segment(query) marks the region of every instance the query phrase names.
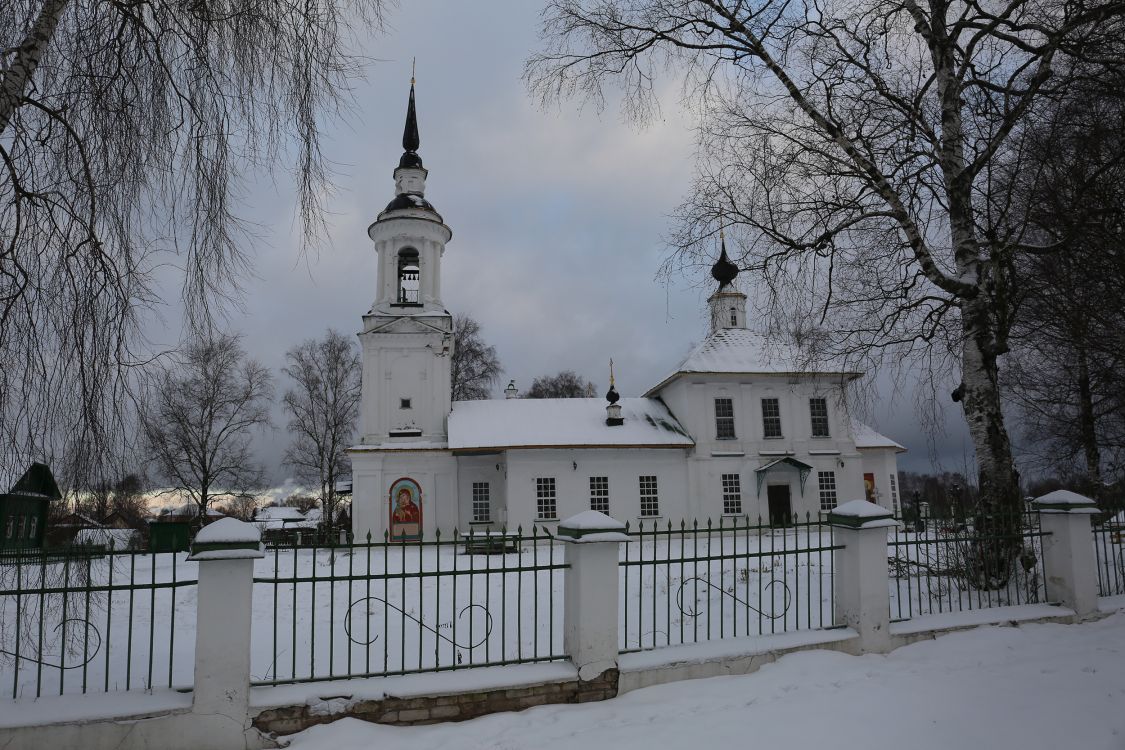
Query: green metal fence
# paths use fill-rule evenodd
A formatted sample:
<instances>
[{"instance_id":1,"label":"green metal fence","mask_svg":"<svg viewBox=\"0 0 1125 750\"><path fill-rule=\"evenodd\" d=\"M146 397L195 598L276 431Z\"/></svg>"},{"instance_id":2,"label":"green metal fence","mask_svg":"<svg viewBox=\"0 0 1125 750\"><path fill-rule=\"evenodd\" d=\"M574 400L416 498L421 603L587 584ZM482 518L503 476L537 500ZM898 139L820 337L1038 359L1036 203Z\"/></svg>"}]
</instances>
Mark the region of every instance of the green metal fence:
<instances>
[{"instance_id":1,"label":"green metal fence","mask_svg":"<svg viewBox=\"0 0 1125 750\"><path fill-rule=\"evenodd\" d=\"M834 552L842 547L834 543L832 528L822 520L806 515L803 520L795 516L787 524L771 525L745 517L646 525L631 529L619 563L621 579L620 630L619 647L624 652L717 639L823 628L833 626Z\"/></svg>"},{"instance_id":2,"label":"green metal fence","mask_svg":"<svg viewBox=\"0 0 1125 750\"><path fill-rule=\"evenodd\" d=\"M918 616L1031 603L1048 603L1041 539L1048 534L1040 530L1039 513L1033 510L1014 512L1005 516L977 517L965 511L952 511L939 515L915 509L907 513L888 540L888 559L890 571L890 613L893 620L905 620Z\"/></svg>"},{"instance_id":3,"label":"green metal fence","mask_svg":"<svg viewBox=\"0 0 1125 750\"><path fill-rule=\"evenodd\" d=\"M45 694L145 689L191 685L194 652L196 565L184 562L185 554L115 551L112 547L28 552L4 557L0 564L0 684L10 686L12 698L40 697Z\"/></svg>"},{"instance_id":4,"label":"green metal fence","mask_svg":"<svg viewBox=\"0 0 1125 750\"><path fill-rule=\"evenodd\" d=\"M563 659L561 606L564 568L562 546L541 528L530 531L436 535L431 540L402 542L382 541L312 549L271 548L256 569L254 592L254 650L251 669L254 684L265 685L411 673Z\"/></svg>"},{"instance_id":5,"label":"green metal fence","mask_svg":"<svg viewBox=\"0 0 1125 750\"><path fill-rule=\"evenodd\" d=\"M1125 594L1125 510L1114 509L1096 518L1093 526L1098 580L1099 596L1111 596Z\"/></svg>"}]
</instances>

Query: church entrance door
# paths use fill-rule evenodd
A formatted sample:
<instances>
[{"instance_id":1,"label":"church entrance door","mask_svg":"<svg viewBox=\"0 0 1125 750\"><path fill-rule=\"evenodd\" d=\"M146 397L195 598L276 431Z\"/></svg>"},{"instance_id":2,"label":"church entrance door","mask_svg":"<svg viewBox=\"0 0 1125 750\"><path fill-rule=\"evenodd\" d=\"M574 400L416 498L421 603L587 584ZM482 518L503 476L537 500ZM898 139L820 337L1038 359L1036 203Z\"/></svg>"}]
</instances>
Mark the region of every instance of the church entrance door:
<instances>
[{"instance_id":1,"label":"church entrance door","mask_svg":"<svg viewBox=\"0 0 1125 750\"><path fill-rule=\"evenodd\" d=\"M789 525L792 513L790 490L789 485L767 485L767 491L770 525L776 527Z\"/></svg>"}]
</instances>

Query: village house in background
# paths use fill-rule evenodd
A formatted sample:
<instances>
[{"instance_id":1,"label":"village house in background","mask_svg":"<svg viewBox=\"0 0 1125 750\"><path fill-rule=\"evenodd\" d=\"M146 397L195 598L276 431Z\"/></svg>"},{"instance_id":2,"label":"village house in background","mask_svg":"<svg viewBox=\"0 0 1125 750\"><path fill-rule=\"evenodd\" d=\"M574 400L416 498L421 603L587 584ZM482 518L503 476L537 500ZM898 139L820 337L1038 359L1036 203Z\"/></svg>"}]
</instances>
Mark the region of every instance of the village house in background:
<instances>
[{"instance_id":1,"label":"village house in background","mask_svg":"<svg viewBox=\"0 0 1125 750\"><path fill-rule=\"evenodd\" d=\"M430 535L437 529L489 529L547 524L591 508L625 521L674 521L748 515L783 524L794 515L816 514L860 497L898 511L897 455L906 448L850 417L844 397L848 384L863 373L823 362L805 364L796 350L748 327L745 295L734 285L738 270L726 257L725 244L712 272L719 286L710 299L710 333L677 367L639 398L621 398L610 379L607 399L519 399L512 384L503 400L451 402L452 319L441 298L441 259L453 233L424 194L428 174L418 153L420 141L412 81L401 158L394 172L395 196L367 231L378 255L377 294L359 335L363 351L360 443L350 450L353 467L353 528L355 535L406 541Z\"/></svg>"}]
</instances>

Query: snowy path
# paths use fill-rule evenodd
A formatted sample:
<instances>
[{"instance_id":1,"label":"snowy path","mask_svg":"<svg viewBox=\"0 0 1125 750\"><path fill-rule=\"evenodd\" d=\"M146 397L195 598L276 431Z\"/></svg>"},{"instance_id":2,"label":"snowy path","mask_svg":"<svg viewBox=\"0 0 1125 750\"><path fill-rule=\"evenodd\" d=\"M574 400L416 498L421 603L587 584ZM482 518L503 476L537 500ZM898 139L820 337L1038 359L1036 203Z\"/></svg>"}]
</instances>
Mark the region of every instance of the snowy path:
<instances>
[{"instance_id":1,"label":"snowy path","mask_svg":"<svg viewBox=\"0 0 1125 750\"><path fill-rule=\"evenodd\" d=\"M1052 750L1069 747L1085 750L1122 750L1125 739L1125 611L1101 621L1077 626L1034 624L1016 628L985 627L902 648L890 655L855 657L824 651L794 653L752 675L683 682L633 692L612 701L575 706L543 706L519 713L499 714L461 723L412 728L385 727L347 719L293 736L294 750L346 750L353 748L549 750L573 749L655 750L659 748L831 747L870 750L947 750L958 747L997 750Z\"/></svg>"}]
</instances>

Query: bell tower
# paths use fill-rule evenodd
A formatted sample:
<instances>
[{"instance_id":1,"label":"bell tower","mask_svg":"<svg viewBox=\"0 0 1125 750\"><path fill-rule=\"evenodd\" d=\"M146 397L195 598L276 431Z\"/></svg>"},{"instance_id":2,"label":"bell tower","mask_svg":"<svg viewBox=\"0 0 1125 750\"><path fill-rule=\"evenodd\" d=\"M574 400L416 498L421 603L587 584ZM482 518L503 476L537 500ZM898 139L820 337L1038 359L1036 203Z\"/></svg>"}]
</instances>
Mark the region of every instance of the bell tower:
<instances>
[{"instance_id":1,"label":"bell tower","mask_svg":"<svg viewBox=\"0 0 1125 750\"><path fill-rule=\"evenodd\" d=\"M452 318L441 300L441 260L452 233L424 194L428 174L419 155L420 139L415 100L415 84L412 78L402 144L404 151L394 172L395 196L367 230L377 254L376 298L363 319L363 330L359 335L363 351L362 398L360 425L361 445L385 446L403 443L445 445L447 419L451 405Z\"/></svg>"},{"instance_id":2,"label":"bell tower","mask_svg":"<svg viewBox=\"0 0 1125 750\"><path fill-rule=\"evenodd\" d=\"M710 311L712 333L727 328L746 328L746 296L733 285L740 270L728 257L725 245L725 233L720 228L721 248L720 257L712 267L712 275L719 283L719 287L708 300Z\"/></svg>"}]
</instances>

